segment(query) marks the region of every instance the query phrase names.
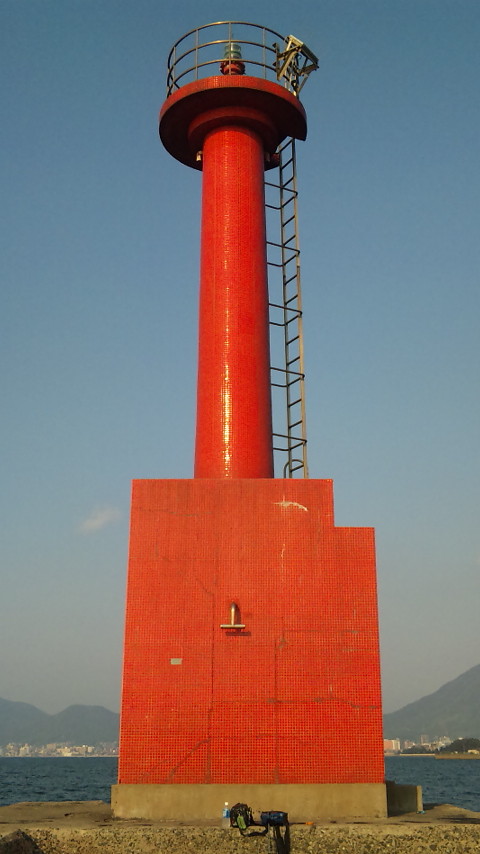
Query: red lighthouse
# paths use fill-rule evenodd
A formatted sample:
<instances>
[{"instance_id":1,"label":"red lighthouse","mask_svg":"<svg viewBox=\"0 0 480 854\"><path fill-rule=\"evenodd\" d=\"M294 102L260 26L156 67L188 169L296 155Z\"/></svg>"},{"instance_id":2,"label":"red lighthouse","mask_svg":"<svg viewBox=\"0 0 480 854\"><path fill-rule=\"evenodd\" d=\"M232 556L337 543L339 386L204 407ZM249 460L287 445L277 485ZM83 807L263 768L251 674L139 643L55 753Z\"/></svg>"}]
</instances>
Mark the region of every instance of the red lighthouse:
<instances>
[{"instance_id":1,"label":"red lighthouse","mask_svg":"<svg viewBox=\"0 0 480 854\"><path fill-rule=\"evenodd\" d=\"M328 816L385 815L374 539L373 529L334 526L332 481L275 477L270 374L268 269L264 178L278 166L278 152L285 140L306 138L306 115L297 95L316 59L301 41L252 25L229 23L204 26L182 38L174 47L169 60L168 93L160 115L160 136L167 151L181 162L202 172L202 209L197 417L194 479L188 480L140 480L133 483L128 574L118 784L111 795L114 812L120 817L217 818L224 803L246 802L263 809L283 809L299 821ZM304 381L298 356L288 358L301 312L288 290L290 276L285 275L282 307L287 359L284 374L288 410L297 405L290 392ZM290 455L286 473L292 476L292 430L286 434ZM292 249L289 237L278 245Z\"/></svg>"}]
</instances>

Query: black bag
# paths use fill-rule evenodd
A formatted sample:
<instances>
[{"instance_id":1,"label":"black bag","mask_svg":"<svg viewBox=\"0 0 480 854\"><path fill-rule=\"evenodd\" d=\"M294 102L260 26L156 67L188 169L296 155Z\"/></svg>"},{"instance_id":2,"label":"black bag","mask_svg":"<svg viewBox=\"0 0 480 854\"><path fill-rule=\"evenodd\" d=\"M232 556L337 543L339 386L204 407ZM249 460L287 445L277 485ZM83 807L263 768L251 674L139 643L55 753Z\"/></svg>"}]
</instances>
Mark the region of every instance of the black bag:
<instances>
[{"instance_id":1,"label":"black bag","mask_svg":"<svg viewBox=\"0 0 480 854\"><path fill-rule=\"evenodd\" d=\"M237 803L230 808L230 825L239 829L242 834L251 826L255 824L251 808L247 804L241 803Z\"/></svg>"},{"instance_id":2,"label":"black bag","mask_svg":"<svg viewBox=\"0 0 480 854\"><path fill-rule=\"evenodd\" d=\"M268 826L283 826L288 824L288 813L281 811L266 811L261 813L260 818L261 824Z\"/></svg>"}]
</instances>

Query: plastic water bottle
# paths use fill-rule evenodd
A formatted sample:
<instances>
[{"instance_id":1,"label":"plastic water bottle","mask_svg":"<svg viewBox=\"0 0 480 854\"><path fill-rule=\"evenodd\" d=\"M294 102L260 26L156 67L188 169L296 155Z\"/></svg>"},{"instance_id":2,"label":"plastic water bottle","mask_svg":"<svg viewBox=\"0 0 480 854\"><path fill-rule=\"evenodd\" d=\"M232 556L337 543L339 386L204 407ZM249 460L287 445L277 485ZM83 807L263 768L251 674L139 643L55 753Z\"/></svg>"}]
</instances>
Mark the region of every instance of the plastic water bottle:
<instances>
[{"instance_id":1,"label":"plastic water bottle","mask_svg":"<svg viewBox=\"0 0 480 854\"><path fill-rule=\"evenodd\" d=\"M221 826L227 828L231 827L230 826L230 811L228 802L225 802L223 807L222 814Z\"/></svg>"}]
</instances>

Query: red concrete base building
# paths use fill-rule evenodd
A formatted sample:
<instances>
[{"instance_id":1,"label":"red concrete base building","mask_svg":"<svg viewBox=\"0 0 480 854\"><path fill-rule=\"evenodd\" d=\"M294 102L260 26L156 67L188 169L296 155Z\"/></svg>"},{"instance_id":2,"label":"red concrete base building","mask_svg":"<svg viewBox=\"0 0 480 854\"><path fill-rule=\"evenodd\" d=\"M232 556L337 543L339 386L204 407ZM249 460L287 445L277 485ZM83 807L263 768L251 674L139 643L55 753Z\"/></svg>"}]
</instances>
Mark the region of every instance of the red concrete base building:
<instances>
[{"instance_id":1,"label":"red concrete base building","mask_svg":"<svg viewBox=\"0 0 480 854\"><path fill-rule=\"evenodd\" d=\"M373 529L334 527L331 480L203 480L136 480L133 490L119 780L125 783L375 783L384 781Z\"/></svg>"},{"instance_id":2,"label":"red concrete base building","mask_svg":"<svg viewBox=\"0 0 480 854\"><path fill-rule=\"evenodd\" d=\"M285 809L294 820L336 817L386 815L374 536L372 528L335 527L332 480L274 478L270 394L268 378L268 310L263 185L263 175L286 133L305 138L305 114L296 94L277 83L247 76L237 43L227 42L221 74L174 88L162 111L161 136L175 157L203 171L203 199L198 402L195 478L187 480L138 480L133 483L127 593L118 785L113 787L112 806L118 817L197 819L220 818L223 803L247 802L255 809Z\"/></svg>"}]
</instances>

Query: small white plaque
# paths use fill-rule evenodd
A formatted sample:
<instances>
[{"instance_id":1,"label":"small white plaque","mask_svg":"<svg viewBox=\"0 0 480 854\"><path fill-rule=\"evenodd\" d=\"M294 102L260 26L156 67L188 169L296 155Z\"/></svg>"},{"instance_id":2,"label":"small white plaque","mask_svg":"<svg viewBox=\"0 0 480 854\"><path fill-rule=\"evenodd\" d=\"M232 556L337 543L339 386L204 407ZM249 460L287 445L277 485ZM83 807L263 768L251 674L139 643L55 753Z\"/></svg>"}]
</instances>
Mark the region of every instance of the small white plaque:
<instances>
[{"instance_id":1,"label":"small white plaque","mask_svg":"<svg viewBox=\"0 0 480 854\"><path fill-rule=\"evenodd\" d=\"M183 660L182 658L171 658L170 660L170 664L173 665L181 665Z\"/></svg>"}]
</instances>

